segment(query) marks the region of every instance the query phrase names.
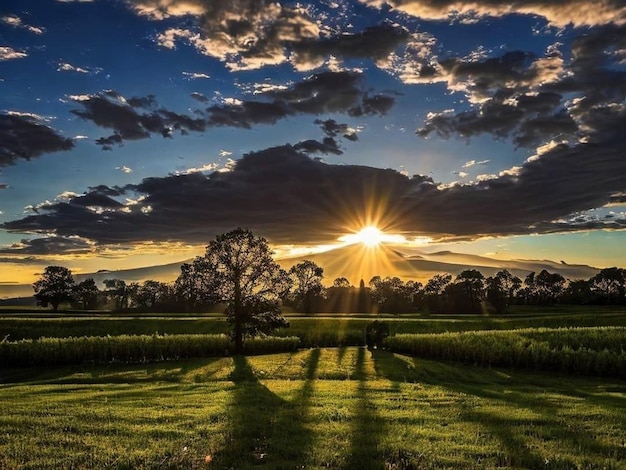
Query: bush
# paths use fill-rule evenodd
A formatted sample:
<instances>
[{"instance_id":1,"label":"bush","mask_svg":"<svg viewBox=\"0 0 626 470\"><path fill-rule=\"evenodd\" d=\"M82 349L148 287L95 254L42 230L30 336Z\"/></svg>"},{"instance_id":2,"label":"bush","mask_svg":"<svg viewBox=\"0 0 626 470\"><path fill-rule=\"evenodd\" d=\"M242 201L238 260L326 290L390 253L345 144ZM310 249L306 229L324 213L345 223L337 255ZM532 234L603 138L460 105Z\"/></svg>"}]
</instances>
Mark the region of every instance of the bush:
<instances>
[{"instance_id":1,"label":"bush","mask_svg":"<svg viewBox=\"0 0 626 470\"><path fill-rule=\"evenodd\" d=\"M373 321L366 326L365 333L366 339L366 343L369 348L377 348L382 346L383 342L389 335L389 327L387 323L379 321Z\"/></svg>"}]
</instances>

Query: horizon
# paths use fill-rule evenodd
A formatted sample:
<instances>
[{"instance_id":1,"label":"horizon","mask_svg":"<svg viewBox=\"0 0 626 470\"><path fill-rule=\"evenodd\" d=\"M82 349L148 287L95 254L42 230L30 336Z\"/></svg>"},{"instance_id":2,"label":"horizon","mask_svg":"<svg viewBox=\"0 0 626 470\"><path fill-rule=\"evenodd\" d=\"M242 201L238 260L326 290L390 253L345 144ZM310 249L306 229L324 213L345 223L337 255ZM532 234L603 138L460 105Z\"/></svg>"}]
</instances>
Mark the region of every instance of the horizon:
<instances>
[{"instance_id":1,"label":"horizon","mask_svg":"<svg viewBox=\"0 0 626 470\"><path fill-rule=\"evenodd\" d=\"M349 246L368 247L341 261L349 269L370 273L378 269L407 279L406 269L390 261L380 247L395 247L407 256L448 251L458 258L480 255L504 266L512 260L543 260L595 268L626 267L626 162L626 144L621 134L626 122L626 8L605 0L592 3L570 0L563 6L478 1L469 9L452 2L350 0L345 2L229 2L130 0L9 1L0 16L0 251L0 288L12 283L32 284L47 265L66 265L75 275L165 265L199 256L213 237L240 225L267 239L279 258L316 256Z\"/></svg>"}]
</instances>

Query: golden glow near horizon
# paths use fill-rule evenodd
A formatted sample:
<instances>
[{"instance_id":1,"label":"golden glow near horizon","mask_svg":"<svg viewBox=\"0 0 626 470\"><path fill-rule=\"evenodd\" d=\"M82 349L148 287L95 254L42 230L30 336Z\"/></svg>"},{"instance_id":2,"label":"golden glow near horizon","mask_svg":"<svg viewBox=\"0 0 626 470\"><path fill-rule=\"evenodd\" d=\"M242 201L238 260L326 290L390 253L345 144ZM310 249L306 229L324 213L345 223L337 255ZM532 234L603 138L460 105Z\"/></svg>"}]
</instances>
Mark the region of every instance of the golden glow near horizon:
<instances>
[{"instance_id":1,"label":"golden glow near horizon","mask_svg":"<svg viewBox=\"0 0 626 470\"><path fill-rule=\"evenodd\" d=\"M338 239L346 244L352 244L361 243L370 248L374 248L383 242L398 243L406 243L406 238L400 235L395 235L387 234L383 232L375 226L371 225L363 228L357 233L345 235Z\"/></svg>"}]
</instances>

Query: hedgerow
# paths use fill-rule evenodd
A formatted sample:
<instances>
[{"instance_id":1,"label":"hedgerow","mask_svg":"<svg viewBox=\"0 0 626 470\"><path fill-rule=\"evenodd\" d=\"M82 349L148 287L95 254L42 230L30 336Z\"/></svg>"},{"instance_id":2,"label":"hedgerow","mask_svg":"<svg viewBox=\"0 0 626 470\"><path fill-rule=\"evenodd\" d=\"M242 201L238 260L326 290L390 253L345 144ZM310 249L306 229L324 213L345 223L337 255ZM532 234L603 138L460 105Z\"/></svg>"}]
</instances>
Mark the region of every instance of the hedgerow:
<instances>
[{"instance_id":1,"label":"hedgerow","mask_svg":"<svg viewBox=\"0 0 626 470\"><path fill-rule=\"evenodd\" d=\"M93 337L43 338L34 340L6 341L0 342L0 367L44 366L89 363L134 362L148 362L199 357L226 356L233 353L232 341L225 335L163 335L156 334L152 335L129 335ZM247 339L244 344L244 353L250 355L292 351L297 349L299 342L298 337L259 337Z\"/></svg>"},{"instance_id":2,"label":"hedgerow","mask_svg":"<svg viewBox=\"0 0 626 470\"><path fill-rule=\"evenodd\" d=\"M595 327L591 328L525 329L509 331L470 331L455 333L427 334L402 334L387 338L384 345L391 351L427 358L466 363L489 367L494 366L556 371L580 375L594 375L626 378L626 327Z\"/></svg>"}]
</instances>

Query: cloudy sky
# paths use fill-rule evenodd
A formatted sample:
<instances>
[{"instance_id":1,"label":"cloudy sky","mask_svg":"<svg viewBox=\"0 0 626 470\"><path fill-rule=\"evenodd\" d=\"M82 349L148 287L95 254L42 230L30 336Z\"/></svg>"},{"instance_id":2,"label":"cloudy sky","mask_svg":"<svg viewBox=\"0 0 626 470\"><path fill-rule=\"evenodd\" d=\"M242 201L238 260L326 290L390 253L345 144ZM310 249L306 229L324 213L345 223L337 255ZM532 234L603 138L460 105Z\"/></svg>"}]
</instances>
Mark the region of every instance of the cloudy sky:
<instances>
[{"instance_id":1,"label":"cloudy sky","mask_svg":"<svg viewBox=\"0 0 626 470\"><path fill-rule=\"evenodd\" d=\"M446 250L505 258L551 259L599 266L626 265L626 91L626 7L622 0L540 0L458 2L453 0L324 0L316 2L244 0L2 0L0 16L0 282L29 282L47 264L63 264L79 272L169 263L198 254L213 236L242 225L269 239L278 252L315 250L367 225L376 225L412 252Z\"/></svg>"}]
</instances>

